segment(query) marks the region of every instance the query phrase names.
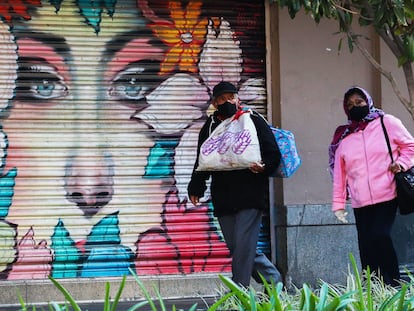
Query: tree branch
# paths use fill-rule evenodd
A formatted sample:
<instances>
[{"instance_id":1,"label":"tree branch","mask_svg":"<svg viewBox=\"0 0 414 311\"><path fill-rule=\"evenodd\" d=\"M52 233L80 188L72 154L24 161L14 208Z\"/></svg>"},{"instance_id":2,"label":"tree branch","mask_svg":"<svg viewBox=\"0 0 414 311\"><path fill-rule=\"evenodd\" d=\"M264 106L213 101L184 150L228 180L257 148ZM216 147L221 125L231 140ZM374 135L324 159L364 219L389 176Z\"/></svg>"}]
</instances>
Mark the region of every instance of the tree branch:
<instances>
[{"instance_id":1,"label":"tree branch","mask_svg":"<svg viewBox=\"0 0 414 311\"><path fill-rule=\"evenodd\" d=\"M381 64L379 64L363 45L358 40L357 36L355 36L350 28L348 28L348 34L351 38L355 44L355 45L372 65L375 69L379 71L390 83L395 93L399 99L410 113L414 119L414 111L410 104L410 101L404 97L399 89L396 81L394 77L391 72L385 71Z\"/></svg>"}]
</instances>

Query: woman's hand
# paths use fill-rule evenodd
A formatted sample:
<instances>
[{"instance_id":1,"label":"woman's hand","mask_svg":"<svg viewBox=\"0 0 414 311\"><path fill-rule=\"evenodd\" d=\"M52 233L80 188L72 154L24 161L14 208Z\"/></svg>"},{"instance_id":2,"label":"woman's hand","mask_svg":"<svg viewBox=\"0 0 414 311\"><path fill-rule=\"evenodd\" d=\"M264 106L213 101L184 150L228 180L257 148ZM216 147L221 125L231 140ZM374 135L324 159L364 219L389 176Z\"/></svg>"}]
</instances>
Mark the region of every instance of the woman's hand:
<instances>
[{"instance_id":1,"label":"woman's hand","mask_svg":"<svg viewBox=\"0 0 414 311\"><path fill-rule=\"evenodd\" d=\"M347 221L346 216L349 214L344 210L338 210L334 212L335 217L341 222L345 224L349 223L348 222L348 219Z\"/></svg>"},{"instance_id":2,"label":"woman's hand","mask_svg":"<svg viewBox=\"0 0 414 311\"><path fill-rule=\"evenodd\" d=\"M389 168L391 172L395 174L400 172L403 171L402 168L398 163L394 162L392 164L391 163Z\"/></svg>"}]
</instances>

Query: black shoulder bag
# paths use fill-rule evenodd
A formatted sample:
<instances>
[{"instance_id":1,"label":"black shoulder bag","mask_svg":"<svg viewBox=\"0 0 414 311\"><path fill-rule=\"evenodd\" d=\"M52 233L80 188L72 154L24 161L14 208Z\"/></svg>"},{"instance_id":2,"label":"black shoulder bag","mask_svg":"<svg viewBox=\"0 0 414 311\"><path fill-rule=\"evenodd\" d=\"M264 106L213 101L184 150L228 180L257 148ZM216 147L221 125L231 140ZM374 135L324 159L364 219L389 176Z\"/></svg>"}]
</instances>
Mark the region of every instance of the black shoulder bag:
<instances>
[{"instance_id":1,"label":"black shoulder bag","mask_svg":"<svg viewBox=\"0 0 414 311\"><path fill-rule=\"evenodd\" d=\"M395 177L397 192L397 196L399 211L401 215L406 215L414 212L414 167L411 168L403 172L396 173ZM383 116L381 116L381 123L387 144L389 154L391 158L392 163L394 162L388 134L383 120Z\"/></svg>"}]
</instances>

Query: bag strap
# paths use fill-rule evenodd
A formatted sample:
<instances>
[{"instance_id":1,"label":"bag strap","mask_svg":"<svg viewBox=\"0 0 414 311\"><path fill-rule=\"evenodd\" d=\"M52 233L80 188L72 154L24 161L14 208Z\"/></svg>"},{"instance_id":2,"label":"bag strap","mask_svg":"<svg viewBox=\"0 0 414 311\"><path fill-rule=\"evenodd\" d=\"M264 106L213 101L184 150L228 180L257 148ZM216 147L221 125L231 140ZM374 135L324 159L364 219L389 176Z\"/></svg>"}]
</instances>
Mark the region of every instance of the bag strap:
<instances>
[{"instance_id":1,"label":"bag strap","mask_svg":"<svg viewBox=\"0 0 414 311\"><path fill-rule=\"evenodd\" d=\"M210 118L209 131L208 136L210 136L213 130L212 129L213 126L215 122L213 115L210 115L209 118Z\"/></svg>"},{"instance_id":2,"label":"bag strap","mask_svg":"<svg viewBox=\"0 0 414 311\"><path fill-rule=\"evenodd\" d=\"M257 116L263 119L269 126L271 125L265 117L260 113L255 110L254 110L250 108L243 107L242 109L248 111L250 111L253 116Z\"/></svg>"},{"instance_id":3,"label":"bag strap","mask_svg":"<svg viewBox=\"0 0 414 311\"><path fill-rule=\"evenodd\" d=\"M388 150L392 163L394 162L394 161L391 149L389 137L384 123L383 116L381 116L381 123L384 134L387 144Z\"/></svg>"}]
</instances>

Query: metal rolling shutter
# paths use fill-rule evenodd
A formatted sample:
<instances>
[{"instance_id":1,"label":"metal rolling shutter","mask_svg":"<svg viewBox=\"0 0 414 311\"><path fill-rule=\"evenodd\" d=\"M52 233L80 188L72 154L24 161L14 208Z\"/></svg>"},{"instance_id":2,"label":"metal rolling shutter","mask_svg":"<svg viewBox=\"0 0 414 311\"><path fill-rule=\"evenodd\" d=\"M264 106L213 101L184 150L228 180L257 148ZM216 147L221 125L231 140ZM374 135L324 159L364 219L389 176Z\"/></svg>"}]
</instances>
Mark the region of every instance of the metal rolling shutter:
<instances>
[{"instance_id":1,"label":"metal rolling shutter","mask_svg":"<svg viewBox=\"0 0 414 311\"><path fill-rule=\"evenodd\" d=\"M209 101L213 86L223 79L236 83L242 100L260 112L266 112L265 84L264 4L247 1L121 1L8 1L0 10L3 21L1 25L0 77L2 169L0 193L1 275L5 280L45 278L49 275L58 278L116 276L128 274L131 268L139 274L165 274L230 271L230 259L209 202L195 209L186 199L186 188L195 158L198 132L210 112Z\"/></svg>"}]
</instances>

